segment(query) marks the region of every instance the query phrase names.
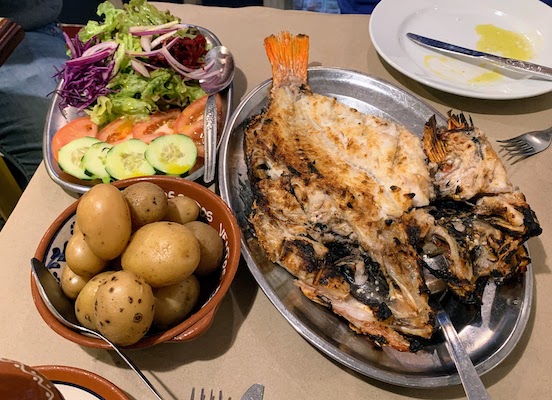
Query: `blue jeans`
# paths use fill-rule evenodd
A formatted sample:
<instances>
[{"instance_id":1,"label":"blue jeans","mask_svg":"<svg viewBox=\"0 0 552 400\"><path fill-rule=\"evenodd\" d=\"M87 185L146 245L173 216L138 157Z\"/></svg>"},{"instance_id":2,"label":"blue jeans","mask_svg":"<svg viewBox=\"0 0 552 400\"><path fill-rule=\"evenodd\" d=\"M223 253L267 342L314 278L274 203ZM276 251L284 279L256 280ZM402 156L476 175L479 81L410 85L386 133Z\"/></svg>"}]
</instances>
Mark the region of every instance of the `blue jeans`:
<instances>
[{"instance_id":1,"label":"blue jeans","mask_svg":"<svg viewBox=\"0 0 552 400\"><path fill-rule=\"evenodd\" d=\"M25 37L5 63L0 68L0 150L21 187L25 187L42 160L42 147L44 126L51 99L48 95L55 90L57 82L55 78L56 68L60 69L67 58L65 44L61 29L53 23L39 29L25 32Z\"/></svg>"}]
</instances>

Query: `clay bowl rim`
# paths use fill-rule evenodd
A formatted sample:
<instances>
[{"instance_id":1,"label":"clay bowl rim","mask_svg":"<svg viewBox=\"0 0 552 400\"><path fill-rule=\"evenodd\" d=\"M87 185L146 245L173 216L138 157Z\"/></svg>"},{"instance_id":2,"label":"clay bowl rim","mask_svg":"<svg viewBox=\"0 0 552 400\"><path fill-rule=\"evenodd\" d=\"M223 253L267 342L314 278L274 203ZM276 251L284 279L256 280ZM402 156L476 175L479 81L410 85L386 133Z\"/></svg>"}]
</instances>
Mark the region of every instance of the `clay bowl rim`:
<instances>
[{"instance_id":1,"label":"clay bowl rim","mask_svg":"<svg viewBox=\"0 0 552 400\"><path fill-rule=\"evenodd\" d=\"M126 179L111 183L119 189L124 188L132 184L144 181L178 186L182 192L198 191L204 199L218 205L218 210L229 223L225 227L228 237L228 258L226 266L226 271L214 295L196 312L176 326L165 331L144 337L136 343L124 348L133 349L150 347L164 342L185 341L193 339L203 333L209 328L222 301L233 281L239 265L241 254L241 230L232 211L222 198L209 189L195 182L176 177L160 176L149 176ZM30 273L31 294L38 312L49 327L61 336L77 344L92 348L105 349L111 349L110 345L103 340L82 334L64 325L50 312L39 293L34 277ZM75 214L80 198L62 212L49 227L43 235L33 257L43 261L50 243L56 233L67 220ZM203 208L206 204L200 203ZM199 201L191 195L194 200Z\"/></svg>"},{"instance_id":2,"label":"clay bowl rim","mask_svg":"<svg viewBox=\"0 0 552 400\"><path fill-rule=\"evenodd\" d=\"M25 381L25 393L21 392L7 394L12 399L14 395L37 394L41 392L42 396L49 397L48 394L55 396L51 400L64 400L63 396L53 381L40 370L35 367L23 362L0 356L0 383L14 383L15 378L18 385ZM23 388L19 385L15 389L18 391ZM8 367L9 364L13 367Z\"/></svg>"}]
</instances>

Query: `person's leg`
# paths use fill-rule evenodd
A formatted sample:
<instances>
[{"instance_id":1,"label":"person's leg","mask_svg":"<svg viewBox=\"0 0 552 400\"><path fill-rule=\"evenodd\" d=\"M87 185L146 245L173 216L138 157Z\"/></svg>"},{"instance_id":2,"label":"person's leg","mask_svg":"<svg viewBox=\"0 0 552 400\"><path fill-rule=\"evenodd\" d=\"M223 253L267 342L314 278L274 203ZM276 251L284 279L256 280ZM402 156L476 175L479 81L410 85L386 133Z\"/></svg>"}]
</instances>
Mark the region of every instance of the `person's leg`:
<instances>
[{"instance_id":1,"label":"person's leg","mask_svg":"<svg viewBox=\"0 0 552 400\"><path fill-rule=\"evenodd\" d=\"M23 40L4 64L0 68L0 152L9 164L20 186L25 187L42 160L42 141L45 122L51 99L50 93L54 91L57 83L54 77L57 68L62 68L63 62L67 59L65 45L60 28L53 23L39 30L26 32Z\"/></svg>"}]
</instances>

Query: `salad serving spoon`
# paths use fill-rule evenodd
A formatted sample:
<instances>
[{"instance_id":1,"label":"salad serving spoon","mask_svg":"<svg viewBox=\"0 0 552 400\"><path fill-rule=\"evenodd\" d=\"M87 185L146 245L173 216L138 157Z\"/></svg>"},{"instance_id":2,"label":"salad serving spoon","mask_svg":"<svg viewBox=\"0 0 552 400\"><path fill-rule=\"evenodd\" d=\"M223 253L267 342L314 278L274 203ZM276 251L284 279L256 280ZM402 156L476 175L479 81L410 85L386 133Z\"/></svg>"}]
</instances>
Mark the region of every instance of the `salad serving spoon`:
<instances>
[{"instance_id":1,"label":"salad serving spoon","mask_svg":"<svg viewBox=\"0 0 552 400\"><path fill-rule=\"evenodd\" d=\"M32 269L32 273L36 282L38 290L42 299L47 307L57 320L66 326L74 330L93 335L107 342L128 365L140 378L147 387L148 387L158 400L164 400L156 389L129 357L124 354L120 348L102 334L82 326L76 317L72 302L66 297L56 279L49 271L42 261L32 257L31 261Z\"/></svg>"},{"instance_id":2,"label":"salad serving spoon","mask_svg":"<svg viewBox=\"0 0 552 400\"><path fill-rule=\"evenodd\" d=\"M218 121L217 123L217 109L215 99L215 95L229 86L234 77L235 70L233 57L230 51L224 46L215 46L206 53L205 58L205 63L208 64L213 60L213 64L208 71L220 71L208 78L200 79L199 83L201 87L208 95L208 99L205 107L204 116L204 143L205 147L204 168L204 175L203 179L205 183L209 183L214 180L216 162Z\"/></svg>"}]
</instances>

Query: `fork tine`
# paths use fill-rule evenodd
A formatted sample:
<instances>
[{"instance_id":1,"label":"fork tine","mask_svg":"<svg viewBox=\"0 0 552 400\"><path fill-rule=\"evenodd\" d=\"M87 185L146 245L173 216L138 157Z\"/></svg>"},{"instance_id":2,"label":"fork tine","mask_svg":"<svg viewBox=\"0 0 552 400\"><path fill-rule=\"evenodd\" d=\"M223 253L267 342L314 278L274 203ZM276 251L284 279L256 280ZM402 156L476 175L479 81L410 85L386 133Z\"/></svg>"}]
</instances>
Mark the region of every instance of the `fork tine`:
<instances>
[{"instance_id":1,"label":"fork tine","mask_svg":"<svg viewBox=\"0 0 552 400\"><path fill-rule=\"evenodd\" d=\"M518 158L510 164L513 165L535 154L529 154L531 155L522 156Z\"/></svg>"},{"instance_id":2,"label":"fork tine","mask_svg":"<svg viewBox=\"0 0 552 400\"><path fill-rule=\"evenodd\" d=\"M518 137L508 138L510 139L496 140L496 141L500 143L505 143L507 144L516 142L520 140L522 136L516 136Z\"/></svg>"},{"instance_id":3,"label":"fork tine","mask_svg":"<svg viewBox=\"0 0 552 400\"><path fill-rule=\"evenodd\" d=\"M207 399L207 393L204 388L202 388L200 393L199 394L199 400L216 400L216 393L212 388L209 395L209 399ZM195 398L195 387L192 388L191 396L190 400L194 400ZM218 400L223 400L223 393L221 389L219 392Z\"/></svg>"},{"instance_id":4,"label":"fork tine","mask_svg":"<svg viewBox=\"0 0 552 400\"><path fill-rule=\"evenodd\" d=\"M502 144L500 145L502 148L509 149L518 147L527 144L526 142L522 141L518 141L518 142L506 144Z\"/></svg>"},{"instance_id":5,"label":"fork tine","mask_svg":"<svg viewBox=\"0 0 552 400\"><path fill-rule=\"evenodd\" d=\"M529 148L527 149L522 149L509 152L510 155L513 156L517 156L530 155L536 153L533 148Z\"/></svg>"}]
</instances>

